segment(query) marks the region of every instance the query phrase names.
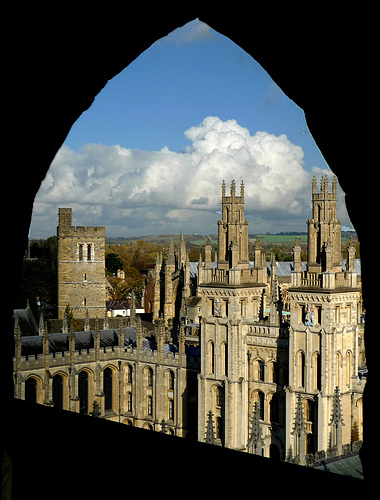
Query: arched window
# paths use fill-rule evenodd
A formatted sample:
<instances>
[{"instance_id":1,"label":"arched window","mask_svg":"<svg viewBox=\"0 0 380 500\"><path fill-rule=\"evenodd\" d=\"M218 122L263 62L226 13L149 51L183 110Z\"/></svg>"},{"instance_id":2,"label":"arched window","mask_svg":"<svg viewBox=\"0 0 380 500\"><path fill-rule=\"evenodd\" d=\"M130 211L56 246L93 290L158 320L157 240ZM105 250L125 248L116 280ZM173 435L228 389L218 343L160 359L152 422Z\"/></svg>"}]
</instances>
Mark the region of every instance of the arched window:
<instances>
[{"instance_id":1,"label":"arched window","mask_svg":"<svg viewBox=\"0 0 380 500\"><path fill-rule=\"evenodd\" d=\"M81 261L83 260L83 244L79 244L78 255L78 260Z\"/></svg>"},{"instance_id":2,"label":"arched window","mask_svg":"<svg viewBox=\"0 0 380 500\"><path fill-rule=\"evenodd\" d=\"M90 244L88 244L87 249L87 260L90 261L92 260L92 245Z\"/></svg>"},{"instance_id":3,"label":"arched window","mask_svg":"<svg viewBox=\"0 0 380 500\"><path fill-rule=\"evenodd\" d=\"M149 387L153 387L153 378L154 376L153 369L149 367L147 371L147 386Z\"/></svg>"},{"instance_id":4,"label":"arched window","mask_svg":"<svg viewBox=\"0 0 380 500\"><path fill-rule=\"evenodd\" d=\"M221 386L217 386L216 396L217 402L216 400L216 405L220 407L223 407L224 403L224 388Z\"/></svg>"},{"instance_id":5,"label":"arched window","mask_svg":"<svg viewBox=\"0 0 380 500\"><path fill-rule=\"evenodd\" d=\"M127 368L127 383L132 384L133 378L133 367L130 365L128 365Z\"/></svg>"},{"instance_id":6,"label":"arched window","mask_svg":"<svg viewBox=\"0 0 380 500\"><path fill-rule=\"evenodd\" d=\"M208 344L208 359L209 369L209 373L213 374L214 372L214 355L215 357L214 348L214 344L211 340Z\"/></svg>"},{"instance_id":7,"label":"arched window","mask_svg":"<svg viewBox=\"0 0 380 500\"><path fill-rule=\"evenodd\" d=\"M351 383L351 377L352 373L351 366L352 354L350 350L349 349L346 353L346 385L350 385Z\"/></svg>"},{"instance_id":8,"label":"arched window","mask_svg":"<svg viewBox=\"0 0 380 500\"><path fill-rule=\"evenodd\" d=\"M79 372L78 379L78 384L79 406L79 410L81 414L88 414L88 400L89 392L88 381L89 377L88 376L88 372L84 370Z\"/></svg>"},{"instance_id":9,"label":"arched window","mask_svg":"<svg viewBox=\"0 0 380 500\"><path fill-rule=\"evenodd\" d=\"M63 409L64 400L63 399L63 379L62 375L58 374L57 374L53 376L52 381L52 398L54 407L58 408Z\"/></svg>"},{"instance_id":10,"label":"arched window","mask_svg":"<svg viewBox=\"0 0 380 500\"><path fill-rule=\"evenodd\" d=\"M104 399L105 411L114 409L113 408L113 371L111 368L107 367L104 371L103 376L103 385Z\"/></svg>"},{"instance_id":11,"label":"arched window","mask_svg":"<svg viewBox=\"0 0 380 500\"><path fill-rule=\"evenodd\" d=\"M37 403L37 380L33 377L29 377L25 382L25 401L33 403Z\"/></svg>"},{"instance_id":12,"label":"arched window","mask_svg":"<svg viewBox=\"0 0 380 500\"><path fill-rule=\"evenodd\" d=\"M170 370L169 373L169 390L174 390L175 384L175 377L174 372Z\"/></svg>"},{"instance_id":13,"label":"arched window","mask_svg":"<svg viewBox=\"0 0 380 500\"><path fill-rule=\"evenodd\" d=\"M260 420L264 420L264 401L265 399L264 394L263 392L259 390L260 391L255 391L253 394L253 400L252 398L253 406L257 401L259 408L259 416Z\"/></svg>"},{"instance_id":14,"label":"arched window","mask_svg":"<svg viewBox=\"0 0 380 500\"><path fill-rule=\"evenodd\" d=\"M312 360L313 380L313 387L316 389L321 390L321 363L320 354L318 353L314 353Z\"/></svg>"},{"instance_id":15,"label":"arched window","mask_svg":"<svg viewBox=\"0 0 380 500\"><path fill-rule=\"evenodd\" d=\"M279 366L277 362L273 361L272 364L272 382L278 384L279 382Z\"/></svg>"},{"instance_id":16,"label":"arched window","mask_svg":"<svg viewBox=\"0 0 380 500\"><path fill-rule=\"evenodd\" d=\"M265 365L263 361L262 360L258 360L257 363L257 380L262 381L266 380L265 379Z\"/></svg>"},{"instance_id":17,"label":"arched window","mask_svg":"<svg viewBox=\"0 0 380 500\"><path fill-rule=\"evenodd\" d=\"M298 379L298 385L301 387L305 387L305 354L301 351L300 350L297 354L297 359Z\"/></svg>"},{"instance_id":18,"label":"arched window","mask_svg":"<svg viewBox=\"0 0 380 500\"><path fill-rule=\"evenodd\" d=\"M270 421L273 422L279 423L280 416L279 405L279 397L277 393L276 393L274 394L273 394L271 399L270 402Z\"/></svg>"},{"instance_id":19,"label":"arched window","mask_svg":"<svg viewBox=\"0 0 380 500\"><path fill-rule=\"evenodd\" d=\"M227 375L228 360L227 345L225 342L223 342L220 347L221 356L220 360L221 362L221 375Z\"/></svg>"},{"instance_id":20,"label":"arched window","mask_svg":"<svg viewBox=\"0 0 380 500\"><path fill-rule=\"evenodd\" d=\"M263 420L264 420L264 394L262 391L258 391L258 399L259 405L260 419Z\"/></svg>"},{"instance_id":21,"label":"arched window","mask_svg":"<svg viewBox=\"0 0 380 500\"><path fill-rule=\"evenodd\" d=\"M342 382L341 378L342 374L342 356L340 352L337 352L336 355L336 386L341 387L341 382Z\"/></svg>"}]
</instances>

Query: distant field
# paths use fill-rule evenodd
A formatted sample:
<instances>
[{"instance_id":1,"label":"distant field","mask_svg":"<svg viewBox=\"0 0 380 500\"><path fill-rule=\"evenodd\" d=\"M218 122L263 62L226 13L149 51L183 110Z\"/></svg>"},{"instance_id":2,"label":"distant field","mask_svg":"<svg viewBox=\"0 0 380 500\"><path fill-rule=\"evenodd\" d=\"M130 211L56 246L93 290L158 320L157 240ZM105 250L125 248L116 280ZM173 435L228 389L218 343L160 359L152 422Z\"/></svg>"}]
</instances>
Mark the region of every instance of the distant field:
<instances>
[{"instance_id":1,"label":"distant field","mask_svg":"<svg viewBox=\"0 0 380 500\"><path fill-rule=\"evenodd\" d=\"M265 234L263 235L258 235L260 241L270 243L293 243L294 241L297 236L299 240L302 244L307 242L307 235L302 235L304 234L299 235L281 234ZM254 238L250 237L248 242L252 243L255 241L256 237Z\"/></svg>"},{"instance_id":2,"label":"distant field","mask_svg":"<svg viewBox=\"0 0 380 500\"><path fill-rule=\"evenodd\" d=\"M207 237L206 237L202 239L193 239L187 241L190 241L192 244L197 245L202 245L206 243L207 239ZM210 243L215 245L216 244L219 242L215 239L211 239L210 237Z\"/></svg>"}]
</instances>

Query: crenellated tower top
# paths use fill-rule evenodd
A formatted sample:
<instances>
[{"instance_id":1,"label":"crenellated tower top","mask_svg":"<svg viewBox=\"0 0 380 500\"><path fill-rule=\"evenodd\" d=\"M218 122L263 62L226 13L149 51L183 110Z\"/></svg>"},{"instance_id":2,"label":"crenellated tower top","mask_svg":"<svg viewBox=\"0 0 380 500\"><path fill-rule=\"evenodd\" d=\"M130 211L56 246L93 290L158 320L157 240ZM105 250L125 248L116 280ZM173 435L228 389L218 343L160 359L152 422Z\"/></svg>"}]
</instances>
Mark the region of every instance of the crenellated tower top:
<instances>
[{"instance_id":1,"label":"crenellated tower top","mask_svg":"<svg viewBox=\"0 0 380 500\"><path fill-rule=\"evenodd\" d=\"M226 197L226 185L224 180L222 183L222 220L218 221L218 267L227 269L231 267L232 261L240 268L248 268L248 221L244 220L244 183L241 181L240 192L240 197L236 193L236 185L233 179L230 186L230 193ZM232 249L234 252L234 259L232 259Z\"/></svg>"},{"instance_id":2,"label":"crenellated tower top","mask_svg":"<svg viewBox=\"0 0 380 500\"><path fill-rule=\"evenodd\" d=\"M336 176L333 177L331 191L329 189L329 184L327 174L321 178L319 193L317 190L317 184L315 175L312 180L312 219L307 220L308 230L308 271L315 272L332 271L337 272L341 271L341 220L337 219L337 191Z\"/></svg>"}]
</instances>

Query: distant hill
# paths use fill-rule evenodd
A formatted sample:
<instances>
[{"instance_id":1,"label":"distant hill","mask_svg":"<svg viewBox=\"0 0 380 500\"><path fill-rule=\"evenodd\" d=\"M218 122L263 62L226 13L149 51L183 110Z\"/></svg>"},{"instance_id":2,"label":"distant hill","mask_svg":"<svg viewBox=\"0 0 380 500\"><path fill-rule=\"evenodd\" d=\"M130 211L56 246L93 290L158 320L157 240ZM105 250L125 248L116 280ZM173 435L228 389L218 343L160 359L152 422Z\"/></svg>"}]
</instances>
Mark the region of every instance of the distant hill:
<instances>
[{"instance_id":1,"label":"distant hill","mask_svg":"<svg viewBox=\"0 0 380 500\"><path fill-rule=\"evenodd\" d=\"M171 239L176 246L180 238L179 234L160 234L158 235L135 236L131 237L106 237L106 244L120 244L129 245L134 241L141 240L163 246L169 246ZM262 242L271 243L289 243L294 241L297 236L300 240L300 242L306 244L307 240L307 232L281 232L272 234L274 233L258 234L259 238ZM185 241L197 245L201 245L206 243L208 236L212 244L217 244L217 234L213 234L205 235L197 233L187 235L183 235ZM358 238L356 232L350 231L342 231L342 243L344 243L352 237L355 241ZM249 234L249 241L251 242L256 238L256 234Z\"/></svg>"},{"instance_id":2,"label":"distant hill","mask_svg":"<svg viewBox=\"0 0 380 500\"><path fill-rule=\"evenodd\" d=\"M135 241L142 240L151 243L164 246L169 246L171 239L175 245L178 244L180 236L179 234L161 234L157 235L151 235L132 237L124 238L126 237L106 237L106 244L121 244L128 245ZM189 242L196 245L200 245L206 242L208 237L209 237L212 243L217 242L217 234L203 235L198 233L194 233L189 235L183 235L185 242Z\"/></svg>"}]
</instances>

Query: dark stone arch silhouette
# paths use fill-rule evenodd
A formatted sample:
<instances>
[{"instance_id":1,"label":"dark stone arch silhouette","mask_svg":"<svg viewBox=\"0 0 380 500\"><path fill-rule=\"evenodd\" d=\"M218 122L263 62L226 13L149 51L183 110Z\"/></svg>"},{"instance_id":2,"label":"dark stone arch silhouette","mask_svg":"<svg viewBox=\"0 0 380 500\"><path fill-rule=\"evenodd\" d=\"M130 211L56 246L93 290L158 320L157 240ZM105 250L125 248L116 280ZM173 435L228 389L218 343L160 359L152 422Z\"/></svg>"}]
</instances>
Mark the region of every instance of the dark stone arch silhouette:
<instances>
[{"instance_id":1,"label":"dark stone arch silhouette","mask_svg":"<svg viewBox=\"0 0 380 500\"><path fill-rule=\"evenodd\" d=\"M56 153L76 119L91 105L95 97L111 78L123 69L159 38L197 17L219 32L230 38L259 62L284 92L305 111L308 126L322 153L345 191L348 211L358 232L361 245L363 292L367 314L366 323L368 331L375 327L375 299L370 289L372 268L371 261L372 236L367 230L367 223L375 193L370 171L376 160L366 140L368 135L363 110L372 106L371 46L375 47L370 38L377 31L371 27L370 14L356 9L332 12L309 5L304 12L286 4L281 7L264 3L246 6L190 7L186 5L166 6L162 4L134 6L128 4L86 8L54 5L55 9L48 13L44 4L15 5L3 10L9 26L7 32L7 69L3 77L5 102L9 116L4 124L10 137L6 144L8 156L5 162L6 187L10 187L11 203L4 198L3 219L6 235L12 246L7 265L11 277L5 281L11 288L9 295L15 293L27 239L34 197ZM1 374L4 407L9 407L7 426L17 426L26 410L25 402L13 401L12 360L13 351L12 324L12 303L8 299L5 305ZM254 467L262 479L275 474L288 481L306 479L315 471L295 469L287 464L270 465L267 470L264 462L250 457L238 458L228 450L213 449L201 459L212 456L211 464L230 459L231 467ZM113 425L87 416L60 413L43 407L27 408L30 420L42 426L53 412L57 423L67 430L81 424L93 434L115 433ZM370 404L375 400L369 379L364 399L365 413L363 459L366 475L370 480L372 471L369 456L375 442L370 436L376 429L371 420ZM14 441L6 441L8 453L12 456L15 477L31 480L32 474L17 458L22 447L14 431ZM128 438L136 447L160 446L162 436L158 433L149 433L149 440L136 429L129 427ZM366 334L368 373L375 369L374 361L379 341L377 337ZM340 477L330 478L319 475L317 488L324 488L325 482L333 480L344 487ZM47 465L40 485L55 484L45 476L53 470ZM55 450L53 441L46 444L47 454L54 455ZM239 488L249 491L252 485L247 481ZM36 449L37 458L43 459L42 451ZM196 445L189 452L199 453ZM180 446L177 453L184 453ZM70 453L63 457L70 460Z\"/></svg>"}]
</instances>

